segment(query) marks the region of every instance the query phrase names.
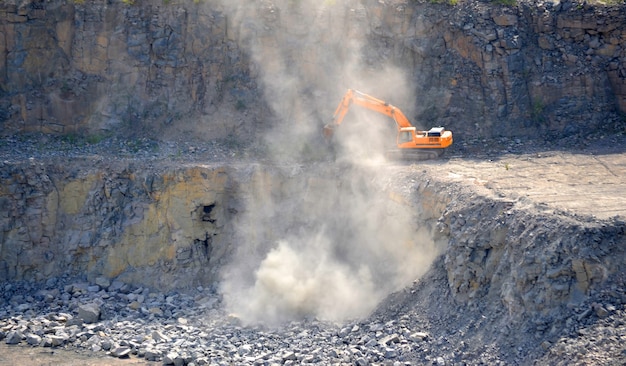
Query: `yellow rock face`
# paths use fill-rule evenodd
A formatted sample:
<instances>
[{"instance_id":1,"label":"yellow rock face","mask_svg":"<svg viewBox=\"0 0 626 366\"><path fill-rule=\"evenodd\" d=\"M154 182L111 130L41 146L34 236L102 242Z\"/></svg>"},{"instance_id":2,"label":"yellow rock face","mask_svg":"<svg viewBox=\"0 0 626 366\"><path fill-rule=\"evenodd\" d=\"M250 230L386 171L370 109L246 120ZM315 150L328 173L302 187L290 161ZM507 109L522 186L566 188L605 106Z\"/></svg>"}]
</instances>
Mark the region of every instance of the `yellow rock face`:
<instances>
[{"instance_id":1,"label":"yellow rock face","mask_svg":"<svg viewBox=\"0 0 626 366\"><path fill-rule=\"evenodd\" d=\"M0 277L13 279L34 278L40 280L65 273L74 274L85 274L90 278L102 276L155 287L171 288L176 285L208 284L217 273L216 268L231 242L228 230L233 214L228 211L227 204L234 193L228 190L230 179L225 167L208 167L200 166L172 169L158 173L122 167L90 170L70 179L65 172L57 176L40 166L30 167L10 166L0 184L0 270ZM174 283L190 277L190 283ZM181 269L185 274L179 275Z\"/></svg>"},{"instance_id":2,"label":"yellow rock face","mask_svg":"<svg viewBox=\"0 0 626 366\"><path fill-rule=\"evenodd\" d=\"M91 190L97 178L95 175L90 175L85 178L69 182L61 189L59 200L61 209L64 213L72 215L77 214L85 204L87 197Z\"/></svg>"},{"instance_id":3,"label":"yellow rock face","mask_svg":"<svg viewBox=\"0 0 626 366\"><path fill-rule=\"evenodd\" d=\"M175 265L178 253L191 247L195 240L200 240L218 232L217 225L223 225L224 219L222 204L227 177L223 169L209 170L199 168L192 168L185 171L170 173L163 176L164 187L162 191L152 192L152 197L156 199L145 208L142 220L127 227L119 241L111 246L108 252L103 274L112 278L132 269L158 265Z\"/></svg>"}]
</instances>

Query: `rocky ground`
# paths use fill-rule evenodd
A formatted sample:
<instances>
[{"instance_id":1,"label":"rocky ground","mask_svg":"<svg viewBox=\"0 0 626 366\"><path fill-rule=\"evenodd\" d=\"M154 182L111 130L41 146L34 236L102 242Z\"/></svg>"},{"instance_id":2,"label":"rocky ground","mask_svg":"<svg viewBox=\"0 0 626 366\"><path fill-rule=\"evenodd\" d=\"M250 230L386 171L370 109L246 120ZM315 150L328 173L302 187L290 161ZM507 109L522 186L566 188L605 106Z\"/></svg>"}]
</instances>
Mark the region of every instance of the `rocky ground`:
<instances>
[{"instance_id":1,"label":"rocky ground","mask_svg":"<svg viewBox=\"0 0 626 366\"><path fill-rule=\"evenodd\" d=\"M404 365L467 365L597 364L626 365L626 274L622 271L609 278L583 301L563 308L563 316L553 325L549 320L537 318L507 324L507 315L501 305L478 301L469 305L453 301L442 256L425 277L385 300L370 317L337 324L308 319L273 328L243 326L237 318L224 312L220 296L214 290L200 287L189 293L164 293L101 278L92 283L74 278L51 278L45 283L18 282L0 284L0 364L78 364L249 365L299 364ZM626 195L625 134L574 136L553 143L504 138L495 140L458 141L442 161L407 166L401 163L394 169L405 167L426 180L461 183L469 190L519 200L521 196L552 209L579 214L594 223L609 219L619 221L624 209L595 210L593 201L546 199L555 195L540 195L556 184L589 193L590 184L576 186L577 172L600 165L612 173L596 181L596 193L611 189L609 200L618 201ZM96 160L99 164L130 160L143 164L185 164L207 160L241 162L254 154L226 140L219 143L161 142L146 139L129 141L115 139L91 140L33 136L29 137L6 137L0 140L0 161L31 159L76 159L77 163ZM538 172L549 173L558 179L536 179ZM572 201L582 202L582 206L568 206Z\"/></svg>"},{"instance_id":2,"label":"rocky ground","mask_svg":"<svg viewBox=\"0 0 626 366\"><path fill-rule=\"evenodd\" d=\"M242 327L236 319L221 311L218 297L199 288L195 294L163 294L102 279L100 285L83 283L63 284L63 281L50 281L44 289L35 289L26 284L5 285L4 292L7 304L2 311L2 337L5 344L38 346L55 350L59 348L76 349L83 352L106 353L115 358L138 358L167 365L244 364L252 365L313 363L324 364L332 363L366 365L372 363L409 364L410 356L417 350L425 350L421 357L422 361L444 362L439 353L428 351L438 340L419 328L420 323L414 314L407 314L397 319L374 319L366 321L356 321L341 325L324 323L313 320L289 323L280 328Z\"/></svg>"},{"instance_id":3,"label":"rocky ground","mask_svg":"<svg viewBox=\"0 0 626 366\"><path fill-rule=\"evenodd\" d=\"M153 161L195 162L199 160L226 161L237 158L242 158L242 149L238 149L238 144L232 140L210 141L171 141L165 142L147 138L123 139L113 137L109 138L101 136L81 137L74 135L61 137L41 134L23 135L5 136L0 139L0 158L4 161L21 161L28 159L49 160L60 159L79 160L75 162L80 165L80 160L91 157L101 161L110 162L131 160L147 164Z\"/></svg>"},{"instance_id":4,"label":"rocky ground","mask_svg":"<svg viewBox=\"0 0 626 366\"><path fill-rule=\"evenodd\" d=\"M496 328L500 314L491 312L489 304L466 308L450 301L445 275L440 262L429 275L402 292L391 296L370 318L337 324L308 320L290 323L278 328L246 327L220 309L220 297L207 289L199 288L191 294L165 293L101 279L92 284L61 279L50 279L46 284L13 283L4 285L0 315L0 337L3 343L0 364L22 364L43 365L59 363L72 365L145 364L184 365L289 365L306 363L317 364L387 365L516 364L591 364L622 365L626 360L626 317L624 289L626 277L620 277L609 287L574 309L565 330L554 344L544 339L546 331L527 333L528 329Z\"/></svg>"}]
</instances>

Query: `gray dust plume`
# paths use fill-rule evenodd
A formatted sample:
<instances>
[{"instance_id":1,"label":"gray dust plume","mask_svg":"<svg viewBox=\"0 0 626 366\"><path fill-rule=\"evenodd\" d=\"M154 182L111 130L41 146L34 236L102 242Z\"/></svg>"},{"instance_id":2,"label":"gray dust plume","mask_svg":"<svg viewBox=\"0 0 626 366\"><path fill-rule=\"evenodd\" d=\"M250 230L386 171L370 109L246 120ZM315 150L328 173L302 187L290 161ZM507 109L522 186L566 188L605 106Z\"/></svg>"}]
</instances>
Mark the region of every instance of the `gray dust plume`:
<instances>
[{"instance_id":1,"label":"gray dust plume","mask_svg":"<svg viewBox=\"0 0 626 366\"><path fill-rule=\"evenodd\" d=\"M421 231L410 206L390 200L389 183L384 175L384 151L395 145L395 124L390 118L356 108L350 112L338 130L336 162L324 167L285 168L289 183L277 185L263 176L263 169L252 172L255 192L250 192L245 212L237 223L240 237L234 261L224 268L222 290L229 309L247 323L272 323L310 317L333 321L340 321L366 316L385 295L406 285L424 273L436 253L429 234ZM279 163L305 161L323 156L329 148L321 138L322 126L331 120L335 108L348 88L357 89L382 99L390 98L404 102L414 100L406 85L404 72L396 66L378 62L378 58L367 53L368 24L362 18L365 11L359 1L281 1L229 2L223 5L236 27L231 31L241 44L248 46L263 84L264 94L278 119L276 125L264 138L275 161ZM310 72L327 77L323 78L305 77ZM305 80L317 80L313 86Z\"/></svg>"}]
</instances>

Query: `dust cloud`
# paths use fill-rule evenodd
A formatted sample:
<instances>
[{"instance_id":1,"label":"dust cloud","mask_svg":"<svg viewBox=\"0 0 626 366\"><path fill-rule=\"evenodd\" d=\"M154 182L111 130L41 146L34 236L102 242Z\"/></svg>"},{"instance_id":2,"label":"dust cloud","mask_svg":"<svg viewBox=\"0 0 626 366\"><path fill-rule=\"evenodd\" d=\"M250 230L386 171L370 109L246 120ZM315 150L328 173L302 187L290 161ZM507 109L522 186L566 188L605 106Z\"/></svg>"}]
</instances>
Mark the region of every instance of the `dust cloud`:
<instances>
[{"instance_id":1,"label":"dust cloud","mask_svg":"<svg viewBox=\"0 0 626 366\"><path fill-rule=\"evenodd\" d=\"M312 318L336 322L363 317L370 313L383 297L409 284L424 273L438 252L429 231L417 221L415 208L395 196L396 183L391 178L375 173L380 167L373 164L359 165L338 164L331 167L317 167L306 164L302 169L260 166L250 172L252 187L243 194L247 199L245 211L235 223L239 230L236 242L239 247L233 262L224 268L222 290L229 310L247 323L275 324L294 319Z\"/></svg>"},{"instance_id":2,"label":"dust cloud","mask_svg":"<svg viewBox=\"0 0 626 366\"><path fill-rule=\"evenodd\" d=\"M259 167L250 172L251 192L245 192L246 206L236 223L238 230L237 251L232 262L224 267L221 287L228 309L247 323L273 324L295 319L312 318L337 322L366 316L384 296L405 286L425 272L437 252L428 232L421 229L410 206L390 199L393 183L386 175L384 151L395 144L395 126L393 120L366 110L352 109L336 135L335 163L298 165L304 161L327 160L330 148L322 138L322 126L330 121L337 105L348 88L356 89L382 99L393 100L410 117L415 98L408 88L406 73L400 67L387 62L368 47L371 25L361 1L278 0L274 1L225 1L222 6L230 20L229 31L240 45L249 49L266 100L274 113L273 127L263 138L275 163L274 167Z\"/></svg>"}]
</instances>

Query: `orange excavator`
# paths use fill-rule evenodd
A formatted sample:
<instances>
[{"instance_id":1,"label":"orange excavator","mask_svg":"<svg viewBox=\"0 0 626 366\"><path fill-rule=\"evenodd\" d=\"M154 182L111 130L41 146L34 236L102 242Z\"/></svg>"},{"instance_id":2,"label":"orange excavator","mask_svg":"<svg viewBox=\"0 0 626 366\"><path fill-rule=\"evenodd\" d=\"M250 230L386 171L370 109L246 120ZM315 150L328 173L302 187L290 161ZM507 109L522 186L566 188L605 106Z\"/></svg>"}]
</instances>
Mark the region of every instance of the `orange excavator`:
<instances>
[{"instance_id":1,"label":"orange excavator","mask_svg":"<svg viewBox=\"0 0 626 366\"><path fill-rule=\"evenodd\" d=\"M372 110L390 117L395 121L397 128L397 149L387 152L388 157L396 158L425 160L423 159L434 159L441 156L446 148L453 143L452 132L447 130L443 127L434 127L427 131L421 131L416 129L410 122L400 109L383 101L361 92L352 89L348 89L338 106L333 116L333 120L324 126L323 133L327 140L331 139L335 131L343 121L350 108L353 104Z\"/></svg>"}]
</instances>

